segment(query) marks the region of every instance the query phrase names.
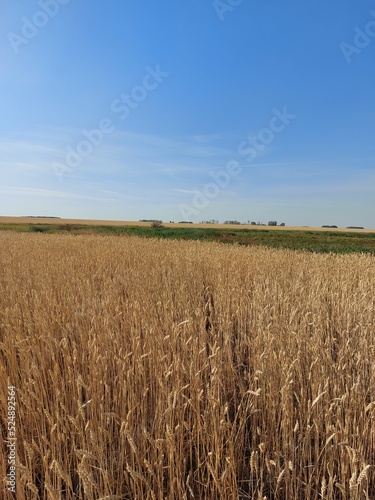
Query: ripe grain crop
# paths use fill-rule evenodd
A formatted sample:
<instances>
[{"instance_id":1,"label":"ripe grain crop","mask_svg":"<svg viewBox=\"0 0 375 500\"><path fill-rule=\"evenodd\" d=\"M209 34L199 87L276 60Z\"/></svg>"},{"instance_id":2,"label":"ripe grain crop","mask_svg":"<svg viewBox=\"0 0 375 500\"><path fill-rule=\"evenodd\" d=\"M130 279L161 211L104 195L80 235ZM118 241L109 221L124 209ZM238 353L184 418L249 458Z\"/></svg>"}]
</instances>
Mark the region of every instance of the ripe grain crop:
<instances>
[{"instance_id":1,"label":"ripe grain crop","mask_svg":"<svg viewBox=\"0 0 375 500\"><path fill-rule=\"evenodd\" d=\"M7 386L15 385L17 398L17 499L242 499L349 499L375 499L375 257L367 255L333 255L186 241L168 241L115 236L0 233L0 388L3 447L0 464L4 495L6 490L6 416Z\"/></svg>"}]
</instances>

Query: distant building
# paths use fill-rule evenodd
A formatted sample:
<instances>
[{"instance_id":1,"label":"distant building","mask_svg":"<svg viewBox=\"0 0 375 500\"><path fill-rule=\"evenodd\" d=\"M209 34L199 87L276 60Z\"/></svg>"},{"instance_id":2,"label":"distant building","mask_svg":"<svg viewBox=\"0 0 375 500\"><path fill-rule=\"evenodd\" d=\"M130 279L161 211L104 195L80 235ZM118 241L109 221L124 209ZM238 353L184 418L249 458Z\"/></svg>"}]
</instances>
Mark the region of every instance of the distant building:
<instances>
[{"instance_id":1,"label":"distant building","mask_svg":"<svg viewBox=\"0 0 375 500\"><path fill-rule=\"evenodd\" d=\"M268 224L268 226L277 226L277 221L269 221Z\"/></svg>"}]
</instances>

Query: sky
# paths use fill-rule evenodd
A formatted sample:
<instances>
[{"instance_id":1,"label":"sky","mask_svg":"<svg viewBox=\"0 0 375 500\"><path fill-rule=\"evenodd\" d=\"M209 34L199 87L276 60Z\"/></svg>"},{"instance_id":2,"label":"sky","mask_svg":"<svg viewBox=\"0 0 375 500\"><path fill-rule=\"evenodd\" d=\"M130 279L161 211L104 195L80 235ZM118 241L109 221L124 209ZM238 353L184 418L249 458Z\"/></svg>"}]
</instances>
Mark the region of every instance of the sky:
<instances>
[{"instance_id":1,"label":"sky","mask_svg":"<svg viewBox=\"0 0 375 500\"><path fill-rule=\"evenodd\" d=\"M375 227L375 2L291 0L163 0L157 3L143 0L17 0L0 1L0 216L39 215L83 219L131 220L150 219L199 222L213 219L264 222L274 220L291 225L327 225Z\"/></svg>"}]
</instances>

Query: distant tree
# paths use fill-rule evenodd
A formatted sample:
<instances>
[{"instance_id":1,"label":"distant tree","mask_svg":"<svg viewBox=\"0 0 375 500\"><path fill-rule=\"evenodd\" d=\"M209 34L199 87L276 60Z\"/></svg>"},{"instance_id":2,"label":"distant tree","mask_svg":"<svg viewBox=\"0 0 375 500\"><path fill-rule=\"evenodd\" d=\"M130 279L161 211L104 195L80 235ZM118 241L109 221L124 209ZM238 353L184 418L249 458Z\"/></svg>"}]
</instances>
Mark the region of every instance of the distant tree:
<instances>
[{"instance_id":1,"label":"distant tree","mask_svg":"<svg viewBox=\"0 0 375 500\"><path fill-rule=\"evenodd\" d=\"M151 223L151 228L161 228L163 227L162 222L161 220L156 220L152 222Z\"/></svg>"}]
</instances>

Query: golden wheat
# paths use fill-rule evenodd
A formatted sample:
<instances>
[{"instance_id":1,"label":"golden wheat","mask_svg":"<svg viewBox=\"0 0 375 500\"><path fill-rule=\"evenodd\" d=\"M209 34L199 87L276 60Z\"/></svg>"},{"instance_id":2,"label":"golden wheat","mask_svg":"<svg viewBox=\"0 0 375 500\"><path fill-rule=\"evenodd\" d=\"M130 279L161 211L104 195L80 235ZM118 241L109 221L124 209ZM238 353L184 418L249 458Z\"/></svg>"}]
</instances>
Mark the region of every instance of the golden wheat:
<instances>
[{"instance_id":1,"label":"golden wheat","mask_svg":"<svg viewBox=\"0 0 375 500\"><path fill-rule=\"evenodd\" d=\"M294 251L124 237L89 235L84 236L0 233L0 366L3 449L0 468L6 493L7 386L16 386L17 499L213 499L375 499L375 274L374 257L363 255L319 255Z\"/></svg>"}]
</instances>

